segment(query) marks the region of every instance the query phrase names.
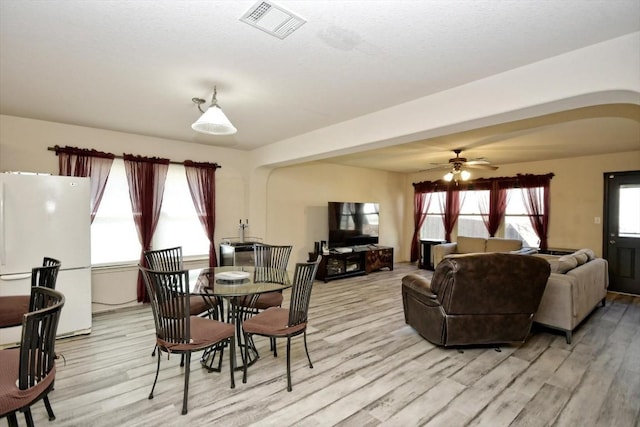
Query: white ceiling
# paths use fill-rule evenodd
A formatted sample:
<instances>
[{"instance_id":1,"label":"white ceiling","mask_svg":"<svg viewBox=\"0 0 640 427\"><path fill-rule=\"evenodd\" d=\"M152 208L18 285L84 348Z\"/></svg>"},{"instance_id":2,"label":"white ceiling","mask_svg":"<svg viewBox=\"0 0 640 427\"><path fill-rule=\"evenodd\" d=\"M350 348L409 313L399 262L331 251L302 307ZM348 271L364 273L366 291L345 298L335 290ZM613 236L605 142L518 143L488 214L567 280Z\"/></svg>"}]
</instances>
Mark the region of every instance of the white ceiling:
<instances>
[{"instance_id":1,"label":"white ceiling","mask_svg":"<svg viewBox=\"0 0 640 427\"><path fill-rule=\"evenodd\" d=\"M249 150L406 102L543 59L640 30L640 0L560 0L554 1L444 0L278 1L280 5L309 21L283 41L238 20L255 1L99 0L34 1L0 0L0 113L4 114L206 144ZM587 145L587 153L637 150L640 139L640 113L634 105L623 111L580 110L585 116L550 116L548 122L526 121L512 125L488 128L332 159L340 163L402 171L417 171L432 162L447 161L453 148L467 148L466 157L485 157L496 163L510 163L552 156L565 157L584 152ZM189 125L200 115L190 98L210 98L216 84L219 103L239 132L233 136L219 137L194 133ZM601 147L604 134L618 145ZM526 147L529 152L509 148Z\"/></svg>"}]
</instances>

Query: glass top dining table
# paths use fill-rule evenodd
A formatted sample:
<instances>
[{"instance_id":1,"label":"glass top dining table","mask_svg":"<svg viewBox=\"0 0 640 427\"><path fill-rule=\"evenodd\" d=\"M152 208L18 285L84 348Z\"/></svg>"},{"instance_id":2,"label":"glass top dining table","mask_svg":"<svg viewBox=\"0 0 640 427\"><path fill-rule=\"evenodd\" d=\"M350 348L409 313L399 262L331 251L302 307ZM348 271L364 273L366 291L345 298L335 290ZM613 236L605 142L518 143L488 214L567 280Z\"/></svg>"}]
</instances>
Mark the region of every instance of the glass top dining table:
<instances>
[{"instance_id":1,"label":"glass top dining table","mask_svg":"<svg viewBox=\"0 0 640 427\"><path fill-rule=\"evenodd\" d=\"M267 292L279 291L292 287L287 271L274 269L266 267L240 266L226 266L210 268L194 269L189 270L190 294L211 295L226 298L255 295ZM272 281L275 276L277 282Z\"/></svg>"},{"instance_id":2,"label":"glass top dining table","mask_svg":"<svg viewBox=\"0 0 640 427\"><path fill-rule=\"evenodd\" d=\"M247 318L256 314L255 304L260 294L284 290L292 286L287 270L280 270L267 267L239 266L225 266L221 267L194 269L189 269L189 286L191 295L201 295L211 307L217 306L218 320L234 324L236 331L237 350L242 352L244 348L248 348L247 353L248 359L247 364L251 365L260 357L252 337L245 341L242 331L242 322ZM204 353L201 359L202 365L210 371L220 371L222 361L221 352L215 348ZM236 369L243 369L236 361ZM226 300L226 308L222 302Z\"/></svg>"}]
</instances>

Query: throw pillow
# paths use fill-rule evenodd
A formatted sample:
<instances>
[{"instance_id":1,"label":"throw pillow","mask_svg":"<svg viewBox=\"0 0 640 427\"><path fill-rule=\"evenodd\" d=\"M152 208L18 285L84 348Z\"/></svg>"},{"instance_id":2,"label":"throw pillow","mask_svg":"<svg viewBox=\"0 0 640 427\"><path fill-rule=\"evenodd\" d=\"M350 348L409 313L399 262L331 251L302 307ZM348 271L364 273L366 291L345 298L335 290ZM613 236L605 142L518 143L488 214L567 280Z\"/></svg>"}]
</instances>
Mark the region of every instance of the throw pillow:
<instances>
[{"instance_id":1,"label":"throw pillow","mask_svg":"<svg viewBox=\"0 0 640 427\"><path fill-rule=\"evenodd\" d=\"M587 255L588 259L588 261L591 261L595 259L596 257L595 253L592 249L586 248L584 248L577 251L575 252L578 253L583 253Z\"/></svg>"},{"instance_id":2,"label":"throw pillow","mask_svg":"<svg viewBox=\"0 0 640 427\"><path fill-rule=\"evenodd\" d=\"M457 253L465 254L466 253L480 253L485 252L486 240L487 239L472 237L458 236L457 241Z\"/></svg>"},{"instance_id":3,"label":"throw pillow","mask_svg":"<svg viewBox=\"0 0 640 427\"><path fill-rule=\"evenodd\" d=\"M577 251L570 256L572 256L576 259L577 263L577 265L582 265L586 263L589 259L587 254L583 252Z\"/></svg>"},{"instance_id":4,"label":"throw pillow","mask_svg":"<svg viewBox=\"0 0 640 427\"><path fill-rule=\"evenodd\" d=\"M558 258L557 269L557 273L564 274L573 268L577 267L578 263L576 259L573 255L565 255Z\"/></svg>"}]
</instances>

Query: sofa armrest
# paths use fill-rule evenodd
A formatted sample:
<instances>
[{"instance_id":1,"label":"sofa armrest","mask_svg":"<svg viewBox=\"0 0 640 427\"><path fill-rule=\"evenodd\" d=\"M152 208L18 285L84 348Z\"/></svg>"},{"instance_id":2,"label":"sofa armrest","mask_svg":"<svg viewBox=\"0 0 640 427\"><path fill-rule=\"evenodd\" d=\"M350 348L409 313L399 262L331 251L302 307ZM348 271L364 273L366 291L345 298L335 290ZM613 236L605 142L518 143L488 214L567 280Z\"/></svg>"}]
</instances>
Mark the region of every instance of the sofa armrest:
<instances>
[{"instance_id":1,"label":"sofa armrest","mask_svg":"<svg viewBox=\"0 0 640 427\"><path fill-rule=\"evenodd\" d=\"M431 284L429 280L421 276L414 274L410 274L402 278L402 286L403 298L409 295L427 305L434 306L438 306L439 304L436 294L431 290Z\"/></svg>"},{"instance_id":2,"label":"sofa armrest","mask_svg":"<svg viewBox=\"0 0 640 427\"><path fill-rule=\"evenodd\" d=\"M457 253L457 242L452 242L450 243L446 243L435 245L432 247L434 262L434 267L438 265L444 258L444 257L448 255Z\"/></svg>"},{"instance_id":3,"label":"sofa armrest","mask_svg":"<svg viewBox=\"0 0 640 427\"><path fill-rule=\"evenodd\" d=\"M539 306L533 320L539 323L566 331L572 331L577 323L577 315L575 301L577 297L577 281L574 277L569 277L563 274L551 273L548 280Z\"/></svg>"}]
</instances>

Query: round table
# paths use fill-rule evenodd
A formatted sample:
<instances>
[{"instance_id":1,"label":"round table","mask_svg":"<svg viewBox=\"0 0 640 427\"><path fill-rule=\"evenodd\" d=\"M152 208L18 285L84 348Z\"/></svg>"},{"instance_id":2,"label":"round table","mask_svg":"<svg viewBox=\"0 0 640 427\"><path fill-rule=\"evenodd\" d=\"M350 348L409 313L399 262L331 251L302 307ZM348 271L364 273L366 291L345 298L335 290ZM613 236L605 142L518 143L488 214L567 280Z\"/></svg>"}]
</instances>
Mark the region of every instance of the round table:
<instances>
[{"instance_id":1,"label":"round table","mask_svg":"<svg viewBox=\"0 0 640 427\"><path fill-rule=\"evenodd\" d=\"M266 267L238 266L226 266L213 268L193 269L189 270L190 293L194 295L201 295L212 307L216 306L220 321L225 320L224 312L226 312L226 321L235 325L237 348L243 356L243 347L248 347L248 365L252 364L259 358L259 354L251 337L245 342L242 330L242 322L247 318L256 314L255 304L260 294L268 292L280 291L292 286L288 273L284 270L277 270ZM222 360L220 349L214 348L203 354L201 362L209 371L220 371ZM237 370L242 369L242 365L235 364Z\"/></svg>"}]
</instances>

